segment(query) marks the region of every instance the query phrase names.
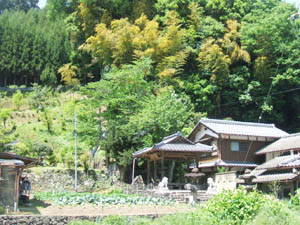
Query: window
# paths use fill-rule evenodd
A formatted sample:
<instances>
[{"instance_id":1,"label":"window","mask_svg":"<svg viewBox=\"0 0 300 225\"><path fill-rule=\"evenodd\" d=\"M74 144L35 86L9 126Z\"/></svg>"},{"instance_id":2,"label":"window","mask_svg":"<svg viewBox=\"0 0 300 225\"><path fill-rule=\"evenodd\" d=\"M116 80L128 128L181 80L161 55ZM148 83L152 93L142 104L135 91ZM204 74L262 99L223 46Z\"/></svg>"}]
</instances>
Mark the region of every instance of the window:
<instances>
[{"instance_id":1,"label":"window","mask_svg":"<svg viewBox=\"0 0 300 225\"><path fill-rule=\"evenodd\" d=\"M237 142L233 141L232 143L231 141L231 151L243 152L247 152L248 150L248 142Z\"/></svg>"},{"instance_id":2,"label":"window","mask_svg":"<svg viewBox=\"0 0 300 225\"><path fill-rule=\"evenodd\" d=\"M231 151L239 151L239 142L231 142Z\"/></svg>"}]
</instances>

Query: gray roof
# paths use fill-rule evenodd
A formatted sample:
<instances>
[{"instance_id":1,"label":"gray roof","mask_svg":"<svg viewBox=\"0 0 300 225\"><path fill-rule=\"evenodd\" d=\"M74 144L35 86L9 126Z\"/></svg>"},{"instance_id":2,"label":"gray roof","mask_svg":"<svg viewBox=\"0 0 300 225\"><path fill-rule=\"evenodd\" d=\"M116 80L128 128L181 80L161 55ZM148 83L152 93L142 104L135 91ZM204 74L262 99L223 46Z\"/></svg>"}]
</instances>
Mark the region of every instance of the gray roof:
<instances>
[{"instance_id":1,"label":"gray roof","mask_svg":"<svg viewBox=\"0 0 300 225\"><path fill-rule=\"evenodd\" d=\"M20 160L10 159L0 159L0 166L24 166L24 162Z\"/></svg>"},{"instance_id":2,"label":"gray roof","mask_svg":"<svg viewBox=\"0 0 300 225\"><path fill-rule=\"evenodd\" d=\"M257 167L257 164L248 162L232 161L218 159L216 160L211 162L205 163L199 163L198 167L200 168L217 167L250 167L248 168L253 167L251 168Z\"/></svg>"},{"instance_id":3,"label":"gray roof","mask_svg":"<svg viewBox=\"0 0 300 225\"><path fill-rule=\"evenodd\" d=\"M212 146L210 146L202 144L191 144L179 143L176 143L172 144L164 144L160 146L153 146L160 150L171 151L177 151L194 152L199 152L197 151L206 152L213 152L214 150Z\"/></svg>"},{"instance_id":4,"label":"gray roof","mask_svg":"<svg viewBox=\"0 0 300 225\"><path fill-rule=\"evenodd\" d=\"M133 157L137 157L147 153L156 151L173 152L196 152L194 153L201 152L205 153L209 152L213 152L217 150L212 146L210 146L202 144L197 143L197 144L187 139L179 132L176 133L167 137L163 138L162 142L156 144L151 147L145 148L134 153L133 152Z\"/></svg>"},{"instance_id":5,"label":"gray roof","mask_svg":"<svg viewBox=\"0 0 300 225\"><path fill-rule=\"evenodd\" d=\"M292 180L298 177L300 175L293 173L280 173L276 174L272 174L264 175L260 175L253 179L253 182L256 183L260 183L276 181L281 181Z\"/></svg>"},{"instance_id":6,"label":"gray roof","mask_svg":"<svg viewBox=\"0 0 300 225\"><path fill-rule=\"evenodd\" d=\"M289 155L287 156L280 156L272 159L264 163L256 168L256 170L269 169L288 168L293 168L300 167L300 155Z\"/></svg>"},{"instance_id":7,"label":"gray roof","mask_svg":"<svg viewBox=\"0 0 300 225\"><path fill-rule=\"evenodd\" d=\"M295 133L297 134L290 134L289 136L283 137L267 146L260 150L261 151L256 152L256 154L264 154L274 152L284 151L295 150L300 150L300 133Z\"/></svg>"},{"instance_id":8,"label":"gray roof","mask_svg":"<svg viewBox=\"0 0 300 225\"><path fill-rule=\"evenodd\" d=\"M267 137L278 138L289 135L286 132L280 129L276 128L274 124L257 123L249 122L232 121L226 120L213 119L201 118L200 120L189 136L190 137L192 133L196 130L199 125L203 125L213 131L217 134L228 134L235 135L250 136Z\"/></svg>"}]
</instances>

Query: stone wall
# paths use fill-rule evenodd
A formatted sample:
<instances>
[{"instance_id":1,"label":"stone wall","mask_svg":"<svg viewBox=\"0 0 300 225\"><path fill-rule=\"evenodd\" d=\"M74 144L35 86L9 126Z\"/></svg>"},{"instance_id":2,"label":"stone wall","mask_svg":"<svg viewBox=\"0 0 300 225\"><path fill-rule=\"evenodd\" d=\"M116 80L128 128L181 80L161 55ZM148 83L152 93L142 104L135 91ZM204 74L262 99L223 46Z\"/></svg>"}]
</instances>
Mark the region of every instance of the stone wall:
<instances>
[{"instance_id":1,"label":"stone wall","mask_svg":"<svg viewBox=\"0 0 300 225\"><path fill-rule=\"evenodd\" d=\"M218 193L222 192L222 190L235 190L237 186L237 184L236 180L237 176L235 171L229 171L231 172L217 173L215 176L215 182L216 188Z\"/></svg>"},{"instance_id":2,"label":"stone wall","mask_svg":"<svg viewBox=\"0 0 300 225\"><path fill-rule=\"evenodd\" d=\"M68 224L72 221L77 220L86 220L95 221L101 218L102 217L82 216L14 216L10 215L8 216L0 216L0 224L3 225L55 225L64 225Z\"/></svg>"},{"instance_id":3,"label":"stone wall","mask_svg":"<svg viewBox=\"0 0 300 225\"><path fill-rule=\"evenodd\" d=\"M32 184L32 192L49 191L74 191L74 170L63 169L47 168L34 168L23 171L23 176L28 176ZM109 176L105 173L100 171L90 170L86 175L82 170L78 170L78 191L85 191L98 190L104 189L110 186L113 181L117 179L112 176Z\"/></svg>"},{"instance_id":4,"label":"stone wall","mask_svg":"<svg viewBox=\"0 0 300 225\"><path fill-rule=\"evenodd\" d=\"M106 216L49 216L23 215L0 215L0 225L66 225L73 221L84 220L94 221L99 222L103 220ZM161 216L160 214L149 214L145 215L140 215L136 217L145 217L153 219L157 218ZM129 216L133 218L136 216Z\"/></svg>"}]
</instances>

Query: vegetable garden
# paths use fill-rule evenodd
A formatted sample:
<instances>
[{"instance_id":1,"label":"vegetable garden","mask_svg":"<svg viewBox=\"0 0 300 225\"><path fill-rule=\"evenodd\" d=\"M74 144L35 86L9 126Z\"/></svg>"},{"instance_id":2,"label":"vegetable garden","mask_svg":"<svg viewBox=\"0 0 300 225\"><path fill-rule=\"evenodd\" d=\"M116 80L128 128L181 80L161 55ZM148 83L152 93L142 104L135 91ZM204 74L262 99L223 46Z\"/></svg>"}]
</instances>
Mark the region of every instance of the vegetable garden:
<instances>
[{"instance_id":1,"label":"vegetable garden","mask_svg":"<svg viewBox=\"0 0 300 225\"><path fill-rule=\"evenodd\" d=\"M88 203L96 205L146 205L150 204L157 205L165 205L174 204L175 202L171 200L166 200L162 198L146 197L134 195L118 194L107 194L85 193L59 192L58 193L44 192L39 192L41 193L36 193L34 197L38 200L47 201L52 202L57 205L83 205Z\"/></svg>"}]
</instances>

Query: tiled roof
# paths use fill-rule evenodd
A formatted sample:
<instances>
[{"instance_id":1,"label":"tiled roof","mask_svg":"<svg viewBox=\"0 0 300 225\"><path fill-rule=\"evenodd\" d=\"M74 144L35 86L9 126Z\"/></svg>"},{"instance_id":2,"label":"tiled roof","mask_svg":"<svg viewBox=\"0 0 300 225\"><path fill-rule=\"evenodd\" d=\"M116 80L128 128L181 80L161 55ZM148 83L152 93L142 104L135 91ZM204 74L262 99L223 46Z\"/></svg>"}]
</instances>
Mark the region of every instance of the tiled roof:
<instances>
[{"instance_id":1,"label":"tiled roof","mask_svg":"<svg viewBox=\"0 0 300 225\"><path fill-rule=\"evenodd\" d=\"M256 183L260 183L276 181L283 181L290 180L294 179L300 175L293 173L279 173L277 174L272 174L264 175L260 175L253 179L253 182Z\"/></svg>"},{"instance_id":2,"label":"tiled roof","mask_svg":"<svg viewBox=\"0 0 300 225\"><path fill-rule=\"evenodd\" d=\"M137 151L133 153L133 156L138 156L143 154L144 153L148 152L152 150L152 147L147 147L149 148L145 148Z\"/></svg>"},{"instance_id":3,"label":"tiled roof","mask_svg":"<svg viewBox=\"0 0 300 225\"><path fill-rule=\"evenodd\" d=\"M179 132L176 133L167 137L163 138L162 142L156 144L151 147L147 148L145 148L134 153L133 152L133 157L141 156L142 155L149 152L154 151L176 152L204 152L202 153L213 152L217 150L212 146L210 146L202 144L195 143L187 139Z\"/></svg>"},{"instance_id":4,"label":"tiled roof","mask_svg":"<svg viewBox=\"0 0 300 225\"><path fill-rule=\"evenodd\" d=\"M264 163L256 168L256 170L268 169L283 168L289 168L300 167L300 156L298 155L290 155L286 156L282 156L274 158Z\"/></svg>"},{"instance_id":5,"label":"tiled roof","mask_svg":"<svg viewBox=\"0 0 300 225\"><path fill-rule=\"evenodd\" d=\"M2 166L6 165L7 166L24 166L24 162L20 160L8 159L0 159L0 165Z\"/></svg>"},{"instance_id":6,"label":"tiled roof","mask_svg":"<svg viewBox=\"0 0 300 225\"><path fill-rule=\"evenodd\" d=\"M274 152L283 151L296 150L300 150L300 133L295 133L297 134L292 134L288 136L284 137L283 137L267 146L262 149L255 154L264 154Z\"/></svg>"},{"instance_id":7,"label":"tiled roof","mask_svg":"<svg viewBox=\"0 0 300 225\"><path fill-rule=\"evenodd\" d=\"M253 163L246 162L234 161L226 161L219 159L212 162L204 163L199 163L199 168L217 167L257 167L257 164Z\"/></svg>"},{"instance_id":8,"label":"tiled roof","mask_svg":"<svg viewBox=\"0 0 300 225\"><path fill-rule=\"evenodd\" d=\"M213 152L214 150L212 146L205 145L201 144L191 144L179 143L175 143L173 144L164 144L160 146L158 146L154 145L155 148L160 150L171 151L177 151L194 152L202 151L205 152Z\"/></svg>"},{"instance_id":9,"label":"tiled roof","mask_svg":"<svg viewBox=\"0 0 300 225\"><path fill-rule=\"evenodd\" d=\"M276 128L274 124L257 123L249 122L232 121L226 120L213 119L201 118L197 125L196 126L193 130L189 137L191 136L191 135L199 125L203 125L218 134L227 134L236 135L249 136L268 137L279 138L287 135L289 134L284 131L277 128Z\"/></svg>"}]
</instances>

